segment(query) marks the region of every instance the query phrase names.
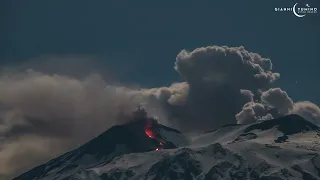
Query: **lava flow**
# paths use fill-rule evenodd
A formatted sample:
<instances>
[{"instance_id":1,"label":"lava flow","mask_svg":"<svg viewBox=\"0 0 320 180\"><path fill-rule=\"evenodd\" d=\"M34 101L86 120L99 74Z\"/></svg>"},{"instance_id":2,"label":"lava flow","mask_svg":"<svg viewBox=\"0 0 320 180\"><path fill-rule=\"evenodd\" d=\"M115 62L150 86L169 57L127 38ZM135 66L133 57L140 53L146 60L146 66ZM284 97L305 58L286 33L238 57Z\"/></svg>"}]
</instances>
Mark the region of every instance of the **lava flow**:
<instances>
[{"instance_id":1,"label":"lava flow","mask_svg":"<svg viewBox=\"0 0 320 180\"><path fill-rule=\"evenodd\" d=\"M145 126L145 133L149 138L156 139L159 144L158 147L155 148L156 152L157 151L162 148L163 144L161 141L156 138L156 132L154 132L151 126L151 124L147 123Z\"/></svg>"},{"instance_id":2,"label":"lava flow","mask_svg":"<svg viewBox=\"0 0 320 180\"><path fill-rule=\"evenodd\" d=\"M143 107L142 106L138 106L138 108L134 113L134 117L138 119L146 119L146 122L144 130L146 135L150 138L155 139L156 139L159 144L155 149L157 151L161 148L163 147L163 143L158 139L157 140L156 132L153 131L152 124L153 123L152 121L153 119L151 118L150 120L147 116L147 113Z\"/></svg>"},{"instance_id":3,"label":"lava flow","mask_svg":"<svg viewBox=\"0 0 320 180\"><path fill-rule=\"evenodd\" d=\"M148 135L149 138L154 138L154 137L153 133L151 129L146 128L145 130L145 134Z\"/></svg>"}]
</instances>

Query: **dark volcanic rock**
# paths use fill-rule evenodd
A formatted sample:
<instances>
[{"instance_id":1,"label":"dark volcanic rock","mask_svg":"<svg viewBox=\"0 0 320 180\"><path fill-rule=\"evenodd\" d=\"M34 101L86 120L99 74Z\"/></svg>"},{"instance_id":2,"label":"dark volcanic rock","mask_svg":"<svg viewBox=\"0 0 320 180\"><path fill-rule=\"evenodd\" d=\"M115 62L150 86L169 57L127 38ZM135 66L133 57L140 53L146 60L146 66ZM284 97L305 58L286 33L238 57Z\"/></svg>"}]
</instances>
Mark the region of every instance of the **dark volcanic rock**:
<instances>
[{"instance_id":1,"label":"dark volcanic rock","mask_svg":"<svg viewBox=\"0 0 320 180\"><path fill-rule=\"evenodd\" d=\"M296 115L290 115L247 125L229 125L202 135L194 141L189 141L183 134L178 131L160 124L156 120L140 114L129 124L114 126L99 136L78 148L31 170L13 180L137 180L156 180L160 179L171 180L208 180L215 179L238 180L269 180L273 179L286 180L296 180L300 179L320 180L320 165L319 138L316 134L320 132L320 128ZM309 141L301 141L301 135L307 137ZM278 134L275 140L269 137L274 137L274 133ZM151 135L146 132L146 128L150 131ZM160 145L162 149L155 151ZM285 143L289 138L291 142Z\"/></svg>"}]
</instances>

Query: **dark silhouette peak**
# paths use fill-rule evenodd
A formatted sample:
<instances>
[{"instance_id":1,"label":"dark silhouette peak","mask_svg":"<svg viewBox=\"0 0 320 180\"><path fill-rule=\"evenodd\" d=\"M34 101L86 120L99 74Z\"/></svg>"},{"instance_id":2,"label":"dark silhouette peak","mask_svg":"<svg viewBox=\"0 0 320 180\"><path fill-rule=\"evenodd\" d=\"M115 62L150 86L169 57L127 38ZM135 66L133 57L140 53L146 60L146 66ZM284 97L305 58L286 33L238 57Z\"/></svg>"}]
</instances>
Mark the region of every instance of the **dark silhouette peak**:
<instances>
[{"instance_id":1,"label":"dark silhouette peak","mask_svg":"<svg viewBox=\"0 0 320 180\"><path fill-rule=\"evenodd\" d=\"M312 131L316 132L320 132L320 127L306 120L300 116L295 114L289 114L291 115L282 116L274 119L262 121L251 125L244 131L247 132L251 131L255 129L265 130L273 128L277 128L280 131L287 135L289 135L304 132Z\"/></svg>"},{"instance_id":2,"label":"dark silhouette peak","mask_svg":"<svg viewBox=\"0 0 320 180\"><path fill-rule=\"evenodd\" d=\"M278 130L282 130L294 133L309 131L316 131L316 132L320 131L320 127L306 120L302 117L296 114L290 114L288 115L282 116L269 120L265 120L261 121L251 124L228 124L216 129L206 132L204 133L211 133L224 128L238 126L238 127L242 127L248 125L250 125L249 126L246 131L250 131L254 129L266 130L275 127L281 128Z\"/></svg>"},{"instance_id":3,"label":"dark silhouette peak","mask_svg":"<svg viewBox=\"0 0 320 180\"><path fill-rule=\"evenodd\" d=\"M174 139L165 138L169 135L173 134L180 138L182 134L178 131L173 129L159 124L155 118L149 117L148 118L147 113L143 107L139 106L133 113L133 118L127 124L117 125L112 127L95 138L78 148L35 168L28 172L14 179L32 180L27 175L32 175L32 177L40 177L40 175L45 174L53 170L57 167L63 167L60 171L77 171L93 166L99 165L102 159L106 164L115 157L125 154L152 151L163 149L176 148L177 144ZM89 155L93 160L92 164L87 164L79 169L79 162L83 159L87 158ZM176 138L178 142L182 139Z\"/></svg>"},{"instance_id":4,"label":"dark silhouette peak","mask_svg":"<svg viewBox=\"0 0 320 180\"><path fill-rule=\"evenodd\" d=\"M153 177L153 179L163 179L164 174L177 175L171 178L176 179L180 177L182 167L184 179L190 179L201 174L202 170L202 165L206 165L212 161L211 156L218 160L218 164L214 162L210 165L211 170L206 175L207 179L213 179L222 172L226 170L226 174L220 178L228 179L239 179L240 175L245 175L242 179L247 177L240 168L233 165L238 163L243 169L247 169L248 167L241 155L243 151L243 147L252 149L258 147L257 151L264 151L269 153L270 149L274 151L276 146L264 146L267 148L261 148L252 144L260 143L251 139L268 137L263 143L270 141L269 137L270 133L281 132L279 136L272 140L276 143L280 143L292 140L298 136L290 136L291 134L307 132L320 132L319 127L297 115L289 115L269 120L258 122L252 124L238 125L233 127L227 126L219 128L216 132L200 137L194 141L188 141L183 134L176 130L162 125L154 118L148 117L146 111L140 107L133 112L132 121L126 124L114 126L82 146L31 170L14 179L14 180L55 179L63 180L74 179L90 179L91 177L95 179L115 179L142 179L134 173L141 173L148 177ZM146 166L139 164L128 167L126 162L136 162L138 158L153 160L142 161L137 163L147 163ZM235 167L242 173L234 173L231 178L230 173L227 168ZM237 153L229 151L228 144L233 149L241 146ZM158 149L173 149L169 151L161 151L157 153ZM318 138L311 134L307 133L306 135L312 138ZM145 168L149 171L138 171ZM144 153L148 151L156 151L151 153ZM243 144L231 145L234 143L241 143ZM289 148L297 148L296 145ZM254 157L257 153L251 153ZM299 162L301 154L299 151ZM95 170L102 170L101 173ZM293 145L288 142L288 146ZM279 155L275 158L281 158ZM254 163L254 169L257 163ZM120 178L121 175L126 178ZM209 159L204 163L205 159ZM83 173L90 173L86 175Z\"/></svg>"}]
</instances>

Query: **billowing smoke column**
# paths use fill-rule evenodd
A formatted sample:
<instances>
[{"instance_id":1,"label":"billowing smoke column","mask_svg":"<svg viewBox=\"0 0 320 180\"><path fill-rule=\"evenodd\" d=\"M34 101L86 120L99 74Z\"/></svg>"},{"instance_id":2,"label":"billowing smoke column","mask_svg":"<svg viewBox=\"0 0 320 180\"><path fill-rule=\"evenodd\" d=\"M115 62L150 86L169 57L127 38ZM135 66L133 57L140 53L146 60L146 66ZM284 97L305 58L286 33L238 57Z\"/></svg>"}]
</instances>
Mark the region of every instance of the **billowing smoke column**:
<instances>
[{"instance_id":1,"label":"billowing smoke column","mask_svg":"<svg viewBox=\"0 0 320 180\"><path fill-rule=\"evenodd\" d=\"M169 87L165 87L149 89L144 89L141 93L148 97L151 105L156 104L161 115L165 115L161 122L167 122L170 126L185 132L202 132L220 127L225 124L242 123L250 123L260 120L265 120L282 115L296 113L304 117L308 120L316 124L320 124L319 107L309 102L295 102L289 97L287 93L279 88L272 88L273 83L280 78L280 73L273 72L273 65L270 59L262 57L259 54L247 51L244 47L208 46L189 51L183 50L176 56L175 69L186 82L174 83Z\"/></svg>"},{"instance_id":2,"label":"billowing smoke column","mask_svg":"<svg viewBox=\"0 0 320 180\"><path fill-rule=\"evenodd\" d=\"M242 108L244 104L255 100L259 100L258 96L260 92L268 88L276 80L280 77L279 73L272 72L272 64L270 59L264 58L257 54L249 52L242 47L208 46L209 47L198 48L190 52L183 50L178 54L175 64L175 69L185 81L181 83L175 83L171 86L147 90L143 93L149 93L151 101L157 100L161 105L169 120L169 124L183 131L192 132L201 132L217 128L225 124L235 123L235 116Z\"/></svg>"},{"instance_id":3,"label":"billowing smoke column","mask_svg":"<svg viewBox=\"0 0 320 180\"><path fill-rule=\"evenodd\" d=\"M318 106L309 102L296 102L284 91L280 88L272 88L273 82L280 78L280 74L273 71L273 65L270 59L262 57L259 54L247 51L244 47L210 46L195 49L191 51L183 50L177 55L174 68L185 82L176 82L168 87L157 87L149 89L138 89L112 85L97 75L89 76L82 79L62 75L50 67L50 74L33 71L22 73L0 73L0 179L17 175L62 153L79 146L114 125L126 122L137 105L143 102L147 112L158 117L159 122L185 132L197 133L218 128L225 124L244 123L250 123L259 120L265 120L286 114L298 114L315 124L320 125L320 110ZM157 138L159 142L159 147L167 146L157 136L155 126L146 124L146 136ZM71 64L77 67L77 63Z\"/></svg>"}]
</instances>

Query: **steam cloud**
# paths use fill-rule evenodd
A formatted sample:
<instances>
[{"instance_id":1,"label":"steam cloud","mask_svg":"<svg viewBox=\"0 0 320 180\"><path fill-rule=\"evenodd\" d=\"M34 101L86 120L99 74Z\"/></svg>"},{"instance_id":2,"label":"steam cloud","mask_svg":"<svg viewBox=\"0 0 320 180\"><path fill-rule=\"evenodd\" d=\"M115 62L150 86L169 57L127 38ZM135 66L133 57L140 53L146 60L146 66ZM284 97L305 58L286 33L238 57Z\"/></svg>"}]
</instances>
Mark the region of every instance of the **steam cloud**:
<instances>
[{"instance_id":1,"label":"steam cloud","mask_svg":"<svg viewBox=\"0 0 320 180\"><path fill-rule=\"evenodd\" d=\"M149 89L139 89L112 85L97 75L92 75L82 79L61 75L44 74L39 72L29 71L22 73L2 73L0 79L0 177L8 178L17 175L62 153L78 146L92 138L115 124L125 123L130 113L138 103L144 103L148 112L159 117L161 122L187 132L201 132L217 128L225 124L236 123L249 123L261 120L265 120L285 114L295 113L320 126L320 110L318 106L310 102L294 102L287 93L279 88L271 88L273 82L280 78L280 74L272 71L272 63L270 59L262 57L258 54L249 52L243 47L210 46L196 49L190 52L183 50L176 56L175 69L186 82L173 83L170 87L160 87Z\"/></svg>"}]
</instances>

